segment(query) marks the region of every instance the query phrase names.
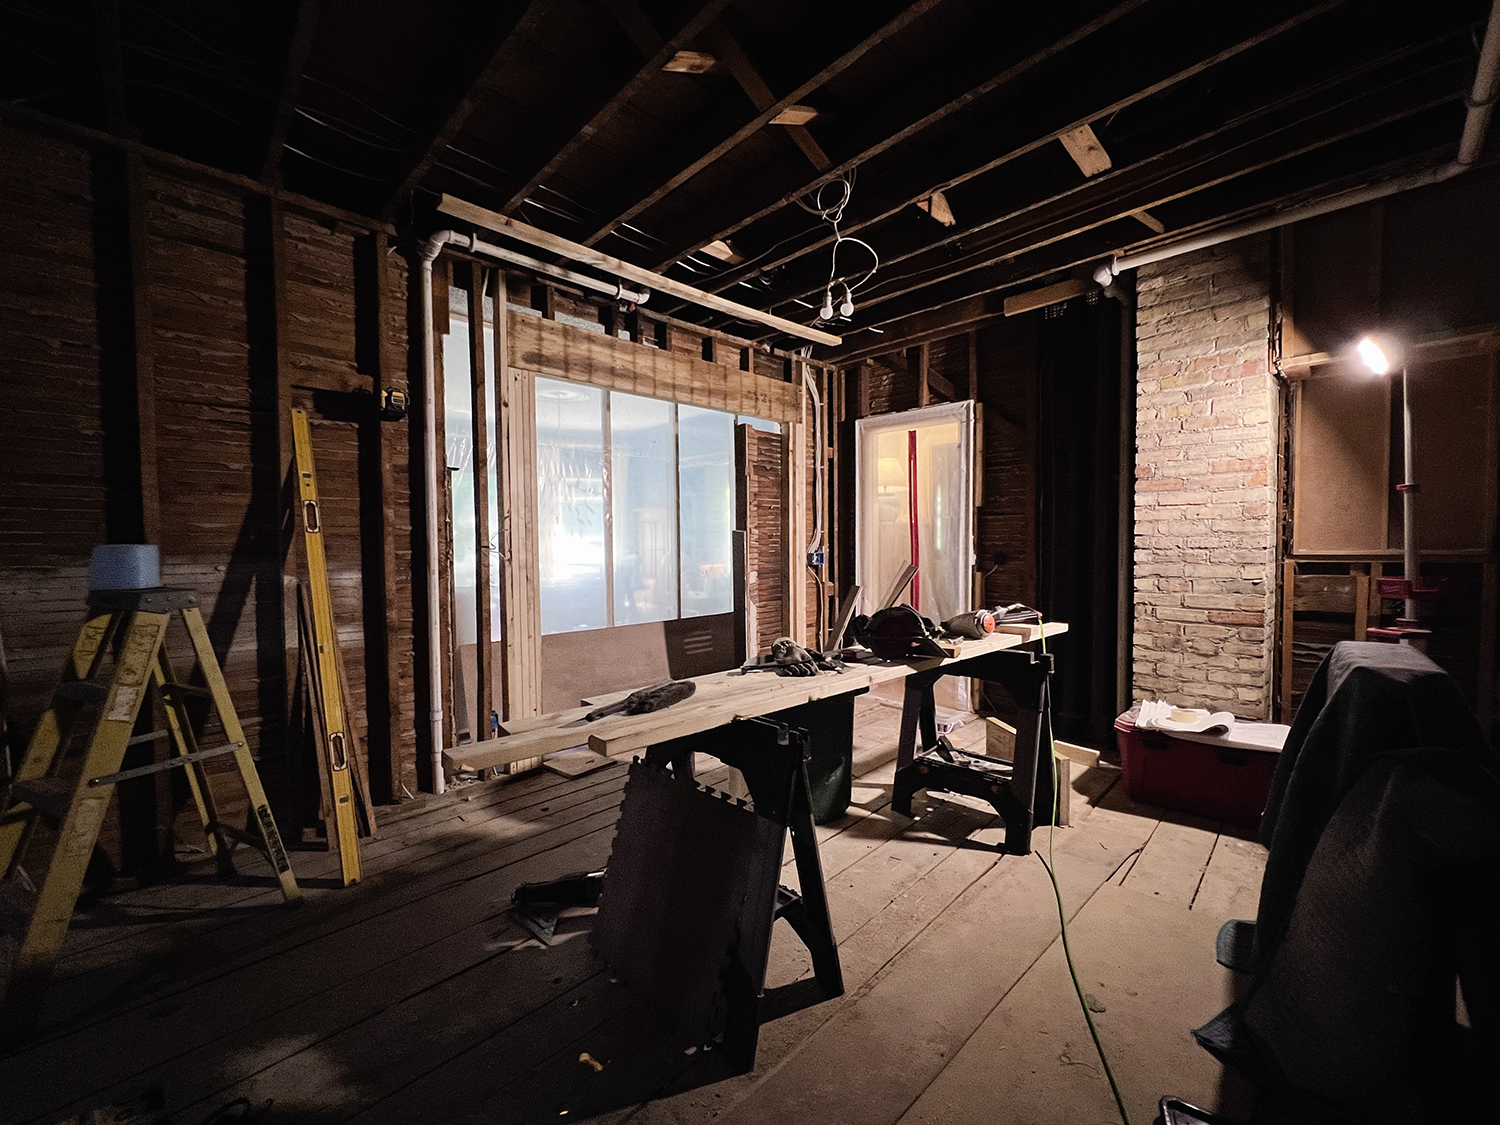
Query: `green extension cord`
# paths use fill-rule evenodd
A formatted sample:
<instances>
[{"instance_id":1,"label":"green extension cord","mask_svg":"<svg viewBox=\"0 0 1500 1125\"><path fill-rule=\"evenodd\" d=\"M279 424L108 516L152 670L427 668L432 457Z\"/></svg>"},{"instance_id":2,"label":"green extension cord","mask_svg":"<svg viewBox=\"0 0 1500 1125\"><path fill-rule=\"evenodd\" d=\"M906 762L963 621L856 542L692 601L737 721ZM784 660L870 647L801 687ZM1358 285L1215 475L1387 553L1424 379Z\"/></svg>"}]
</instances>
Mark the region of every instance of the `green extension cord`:
<instances>
[{"instance_id":1,"label":"green extension cord","mask_svg":"<svg viewBox=\"0 0 1500 1125\"><path fill-rule=\"evenodd\" d=\"M1110 1086L1123 1125L1130 1125L1129 1118L1117 1083L1101 1043L1096 1026L1080 985L1070 949L1066 914L1055 872L1053 856L1053 843L1060 806L1060 793L1053 734L1050 718L1050 698L1047 713L1047 756L1052 777L1053 805L1049 831L1047 860L1042 862L1054 891L1059 916L1061 937L1065 958L1075 993ZM1042 654L1047 655L1045 624L1039 616L1038 621Z\"/></svg>"}]
</instances>

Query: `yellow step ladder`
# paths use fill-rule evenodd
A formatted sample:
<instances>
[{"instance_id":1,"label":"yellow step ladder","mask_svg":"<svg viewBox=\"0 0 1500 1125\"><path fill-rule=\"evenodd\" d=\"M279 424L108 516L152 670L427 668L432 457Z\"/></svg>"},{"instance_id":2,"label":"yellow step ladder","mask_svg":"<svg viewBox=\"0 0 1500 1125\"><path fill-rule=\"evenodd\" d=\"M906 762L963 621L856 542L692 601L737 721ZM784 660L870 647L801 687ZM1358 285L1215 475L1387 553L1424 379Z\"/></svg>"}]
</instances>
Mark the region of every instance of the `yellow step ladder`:
<instances>
[{"instance_id":1,"label":"yellow step ladder","mask_svg":"<svg viewBox=\"0 0 1500 1125\"><path fill-rule=\"evenodd\" d=\"M0 805L0 877L10 878L27 855L44 851L36 830L40 821L53 827L52 854L32 870L45 871L0 1008L0 1041L17 1042L33 1029L111 798L119 781L182 766L221 873L233 874L231 854L235 842L258 848L272 865L287 904L299 904L302 898L203 621L195 592L161 586L151 589L90 591L87 617L48 709L39 719L24 759ZM247 831L221 822L200 763L208 758L232 753L249 800ZM164 644L172 617L179 614L191 641L204 686L193 686L175 675ZM188 711L189 699L209 699L224 737L224 743L199 749ZM128 746L165 738L171 739L177 754L158 763L121 771ZM135 737L132 730L153 686L163 702L167 728Z\"/></svg>"}]
</instances>

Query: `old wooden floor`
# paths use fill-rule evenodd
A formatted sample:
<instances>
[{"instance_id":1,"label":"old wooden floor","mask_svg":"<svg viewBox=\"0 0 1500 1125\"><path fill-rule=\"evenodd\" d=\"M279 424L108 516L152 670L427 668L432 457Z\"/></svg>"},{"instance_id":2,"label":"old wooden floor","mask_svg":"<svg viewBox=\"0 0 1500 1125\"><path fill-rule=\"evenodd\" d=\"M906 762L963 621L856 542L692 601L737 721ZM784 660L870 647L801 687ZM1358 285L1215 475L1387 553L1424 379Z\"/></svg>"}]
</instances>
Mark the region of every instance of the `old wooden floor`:
<instances>
[{"instance_id":1,"label":"old wooden floor","mask_svg":"<svg viewBox=\"0 0 1500 1125\"><path fill-rule=\"evenodd\" d=\"M857 732L855 802L851 815L819 831L847 988L843 998L794 1010L764 1026L754 1072L723 1079L710 1052L688 1057L654 1047L647 1020L594 960L583 933L543 949L503 915L514 885L600 864L607 858L625 771L620 765L571 782L545 772L458 791L385 817L379 840L365 845L366 882L349 890L338 887L336 856L298 852L293 861L308 898L301 910L284 910L268 877L226 886L211 875L97 901L75 919L39 1041L0 1061L0 1120L52 1122L159 1090L166 1106L142 1119L195 1125L238 1097L272 1105L262 1120L336 1122L549 1121L795 1123L1111 1122L1116 1112L1066 974L1051 888L1038 857L1001 857L992 848L1002 833L991 815L954 799L922 798L915 822L887 808L899 713L880 701L861 700ZM1164 1092L1246 1118L1244 1095L1188 1034L1227 1002L1233 982L1213 961L1213 935L1227 917L1254 917L1264 853L1244 833L1129 803L1115 771L1102 767L1075 779L1074 826L1056 831L1055 854L1076 962L1135 1125L1149 1123ZM788 929L777 926L770 983L789 983L809 973L805 952ZM962 743L982 741L981 725L961 729Z\"/></svg>"}]
</instances>

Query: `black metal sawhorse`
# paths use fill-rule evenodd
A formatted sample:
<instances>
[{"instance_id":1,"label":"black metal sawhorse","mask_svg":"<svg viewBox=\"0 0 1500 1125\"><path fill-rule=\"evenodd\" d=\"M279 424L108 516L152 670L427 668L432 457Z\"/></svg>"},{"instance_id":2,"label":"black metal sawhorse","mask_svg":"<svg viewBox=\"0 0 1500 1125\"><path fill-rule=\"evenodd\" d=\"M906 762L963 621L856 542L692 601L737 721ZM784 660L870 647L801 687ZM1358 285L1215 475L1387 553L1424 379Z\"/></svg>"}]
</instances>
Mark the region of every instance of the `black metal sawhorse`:
<instances>
[{"instance_id":1,"label":"black metal sawhorse","mask_svg":"<svg viewBox=\"0 0 1500 1125\"><path fill-rule=\"evenodd\" d=\"M771 843L752 854L745 898L723 986L723 1055L739 1072L748 1071L754 1063L765 995L764 984L774 920L784 917L810 952L819 1001L843 995L844 986L817 845L807 768L811 745L806 731L771 718L740 719L716 729L652 745L645 751L644 766L669 771L679 780L693 780L695 754L703 752L739 770L745 778L754 810L743 815L762 817L790 831L801 892L780 885L786 831L773 832ZM548 908L597 902L608 877L608 869L520 887L511 900L516 907L544 914ZM550 939L533 921L527 927L544 940ZM639 823L622 808L621 825ZM805 988L785 986L801 994Z\"/></svg>"},{"instance_id":2,"label":"black metal sawhorse","mask_svg":"<svg viewBox=\"0 0 1500 1125\"><path fill-rule=\"evenodd\" d=\"M801 893L779 884L783 853L779 847L759 865L764 874L751 881L726 988L727 1011L724 1050L745 1071L753 1066L761 1020L761 1006L773 921L783 917L808 949L822 1000L843 995L844 986L817 844L807 770L811 749L807 732L767 718L739 720L718 729L650 746L644 759L648 765L669 766L675 776L692 779L695 753L705 753L742 772L756 813L789 828Z\"/></svg>"},{"instance_id":3,"label":"black metal sawhorse","mask_svg":"<svg viewBox=\"0 0 1500 1125\"><path fill-rule=\"evenodd\" d=\"M989 801L1006 825L1004 849L1008 854L1027 855L1031 850L1031 833L1037 822L1036 809L1046 810L1042 823L1050 822L1053 797L1052 771L1040 769L1044 730L1050 743L1050 676L1053 668L1051 655L1014 647L948 662L936 667L912 672L906 680L892 807L902 815L911 816L913 795L921 789L959 793ZM1014 762L1008 762L981 754L947 750L938 743L933 685L949 674L1001 683L1018 706ZM918 733L921 737L921 751L916 750Z\"/></svg>"}]
</instances>

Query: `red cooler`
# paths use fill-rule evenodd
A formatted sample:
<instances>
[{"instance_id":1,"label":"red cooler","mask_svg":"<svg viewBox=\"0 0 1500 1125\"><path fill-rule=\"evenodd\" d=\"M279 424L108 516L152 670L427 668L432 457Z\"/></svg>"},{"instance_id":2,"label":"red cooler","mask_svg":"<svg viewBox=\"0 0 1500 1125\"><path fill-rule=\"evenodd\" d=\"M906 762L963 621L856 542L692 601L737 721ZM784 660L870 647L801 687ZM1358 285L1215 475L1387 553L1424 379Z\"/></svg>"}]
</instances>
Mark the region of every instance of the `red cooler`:
<instances>
[{"instance_id":1,"label":"red cooler","mask_svg":"<svg viewBox=\"0 0 1500 1125\"><path fill-rule=\"evenodd\" d=\"M1133 711L1121 715L1115 722L1127 794L1135 802L1160 806L1248 828L1258 827L1288 727L1272 724L1250 723L1237 724L1226 738L1196 742L1195 737L1136 728Z\"/></svg>"}]
</instances>

